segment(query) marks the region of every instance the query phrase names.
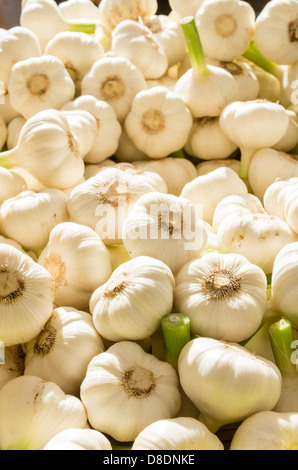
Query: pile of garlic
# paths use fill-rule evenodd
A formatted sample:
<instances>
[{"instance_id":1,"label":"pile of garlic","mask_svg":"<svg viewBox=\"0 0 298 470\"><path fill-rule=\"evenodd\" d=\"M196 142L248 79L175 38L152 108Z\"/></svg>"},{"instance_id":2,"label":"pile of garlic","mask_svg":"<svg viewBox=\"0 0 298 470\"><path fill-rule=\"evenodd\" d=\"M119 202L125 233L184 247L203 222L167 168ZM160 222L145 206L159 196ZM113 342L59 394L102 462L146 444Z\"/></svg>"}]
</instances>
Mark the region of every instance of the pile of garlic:
<instances>
[{"instance_id":1,"label":"pile of garlic","mask_svg":"<svg viewBox=\"0 0 298 470\"><path fill-rule=\"evenodd\" d=\"M157 0L63 0L22 0L20 25L0 33L0 450L185 450L265 450L298 448L298 364L296 357L298 318L298 203L298 0L270 0L258 16L249 3L241 0L169 0L169 14L160 14ZM225 426L233 426L234 433L229 442L224 441Z\"/></svg>"}]
</instances>

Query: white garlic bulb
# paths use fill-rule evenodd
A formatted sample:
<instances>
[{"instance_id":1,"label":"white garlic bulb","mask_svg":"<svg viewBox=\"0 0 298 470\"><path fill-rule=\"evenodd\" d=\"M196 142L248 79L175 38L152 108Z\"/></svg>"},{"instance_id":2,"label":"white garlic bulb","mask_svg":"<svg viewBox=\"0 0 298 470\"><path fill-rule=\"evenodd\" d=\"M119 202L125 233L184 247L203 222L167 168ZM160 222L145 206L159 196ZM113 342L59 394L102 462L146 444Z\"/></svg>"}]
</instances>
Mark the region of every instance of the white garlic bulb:
<instances>
[{"instance_id":1,"label":"white garlic bulb","mask_svg":"<svg viewBox=\"0 0 298 470\"><path fill-rule=\"evenodd\" d=\"M254 334L261 325L267 309L267 279L262 269L251 263L243 256L231 253L226 254L211 252L189 262L184 265L176 277L176 285L174 291L174 310L183 312L190 318L192 335L206 336L221 340L236 342L242 342Z\"/></svg>"},{"instance_id":2,"label":"white garlic bulb","mask_svg":"<svg viewBox=\"0 0 298 470\"><path fill-rule=\"evenodd\" d=\"M80 451L84 450L87 451L98 451L105 450L112 451L112 446L110 442L106 436L102 433L93 429L68 429L58 433L47 443L43 449L45 451L62 451L60 450L69 451L77 450Z\"/></svg>"},{"instance_id":3,"label":"white garlic bulb","mask_svg":"<svg viewBox=\"0 0 298 470\"><path fill-rule=\"evenodd\" d=\"M28 189L27 183L22 176L13 171L0 167L0 205L8 199L12 198L19 194Z\"/></svg>"},{"instance_id":4,"label":"white garlic bulb","mask_svg":"<svg viewBox=\"0 0 298 470\"><path fill-rule=\"evenodd\" d=\"M6 145L8 150L15 148L17 146L21 130L25 124L26 120L23 116L20 116L15 118L8 124L7 129L7 140Z\"/></svg>"},{"instance_id":5,"label":"white garlic bulb","mask_svg":"<svg viewBox=\"0 0 298 470\"><path fill-rule=\"evenodd\" d=\"M167 265L157 259L146 256L140 256L121 264L112 274L108 281L93 292L90 301L90 309L95 327L101 336L111 341L134 340L144 339L151 336L158 328L162 317L171 312L173 303L174 277Z\"/></svg>"},{"instance_id":6,"label":"white garlic bulb","mask_svg":"<svg viewBox=\"0 0 298 470\"><path fill-rule=\"evenodd\" d=\"M94 4L92 0L70 0L59 3L58 7L63 17L69 20L81 20L82 18L87 19L92 21L96 20L96 22L100 22L101 18L100 12L98 7Z\"/></svg>"},{"instance_id":7,"label":"white garlic bulb","mask_svg":"<svg viewBox=\"0 0 298 470\"><path fill-rule=\"evenodd\" d=\"M170 364L161 361L151 354L145 352L141 346L134 342L125 341L115 343L106 351L93 358L89 364L85 378L81 386L81 399L87 411L88 419L92 428L109 435L115 439L122 442L133 441L140 432L148 425L160 419L166 419L176 417L181 405L181 397L178 385L178 379L176 371Z\"/></svg>"},{"instance_id":8,"label":"white garlic bulb","mask_svg":"<svg viewBox=\"0 0 298 470\"><path fill-rule=\"evenodd\" d=\"M24 375L24 367L25 351L23 345L19 344L4 348L4 363L0 363L0 389L7 383L17 377Z\"/></svg>"},{"instance_id":9,"label":"white garlic bulb","mask_svg":"<svg viewBox=\"0 0 298 470\"><path fill-rule=\"evenodd\" d=\"M125 20L130 19L136 21L141 17L144 20L153 15L157 12L158 7L157 0L127 0L124 2L120 0L102 0L99 5L99 9L101 21L109 30L113 30L118 24Z\"/></svg>"},{"instance_id":10,"label":"white garlic bulb","mask_svg":"<svg viewBox=\"0 0 298 470\"><path fill-rule=\"evenodd\" d=\"M23 343L30 340L39 333L50 316L52 312L54 299L54 282L52 276L46 269L39 265L30 257L23 253L18 249L7 244L0 244L0 319L0 337L5 346L9 346Z\"/></svg>"},{"instance_id":11,"label":"white garlic bulb","mask_svg":"<svg viewBox=\"0 0 298 470\"><path fill-rule=\"evenodd\" d=\"M0 446L1 450L42 450L49 440L61 431L68 429L77 428L85 429L88 425L87 420L86 411L81 401L77 398L66 394L53 382L45 382L41 378L33 376L22 376L12 380L3 387L0 391Z\"/></svg>"},{"instance_id":12,"label":"white garlic bulb","mask_svg":"<svg viewBox=\"0 0 298 470\"><path fill-rule=\"evenodd\" d=\"M196 168L197 172L197 176L200 176L208 173L220 167L228 167L232 169L238 174L240 169L240 161L232 158L226 158L224 159L220 159L201 161L201 162L197 164Z\"/></svg>"},{"instance_id":13,"label":"white garlic bulb","mask_svg":"<svg viewBox=\"0 0 298 470\"><path fill-rule=\"evenodd\" d=\"M44 249L39 256L38 263L50 272L53 277L55 285L55 304L61 306L68 306L83 310L88 309L90 296L95 289L106 282L109 278L112 272L110 256L106 247L98 235L89 227L79 224L71 222L64 222L66 223L57 224L50 233L48 242Z\"/></svg>"},{"instance_id":14,"label":"white garlic bulb","mask_svg":"<svg viewBox=\"0 0 298 470\"><path fill-rule=\"evenodd\" d=\"M61 109L60 111L62 115L66 117L70 128L71 133L78 142L79 152L81 157L85 162L85 157L94 146L98 128L96 119L94 115L88 111L84 110L69 110Z\"/></svg>"},{"instance_id":15,"label":"white garlic bulb","mask_svg":"<svg viewBox=\"0 0 298 470\"><path fill-rule=\"evenodd\" d=\"M25 344L26 355L25 362L24 375L38 376L46 381L56 383L65 393L79 397L81 383L85 376L88 365L92 358L104 351L104 343L94 327L91 316L88 312L81 311L68 307L61 307L53 310L52 315L38 336Z\"/></svg>"}]
</instances>

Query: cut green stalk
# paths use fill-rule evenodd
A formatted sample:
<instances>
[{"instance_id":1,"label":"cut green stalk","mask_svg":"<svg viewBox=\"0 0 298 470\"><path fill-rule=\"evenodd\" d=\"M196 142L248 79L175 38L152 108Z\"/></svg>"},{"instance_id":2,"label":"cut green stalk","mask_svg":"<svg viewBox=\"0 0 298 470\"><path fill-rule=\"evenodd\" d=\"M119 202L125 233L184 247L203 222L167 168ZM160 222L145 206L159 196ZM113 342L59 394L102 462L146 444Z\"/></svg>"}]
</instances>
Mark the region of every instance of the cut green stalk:
<instances>
[{"instance_id":1,"label":"cut green stalk","mask_svg":"<svg viewBox=\"0 0 298 470\"><path fill-rule=\"evenodd\" d=\"M272 324L269 328L269 333L270 341L275 360L278 367L280 371L283 376L297 376L297 372L296 365L294 361L292 361L294 338L293 334L292 325L287 319L282 319Z\"/></svg>"},{"instance_id":2,"label":"cut green stalk","mask_svg":"<svg viewBox=\"0 0 298 470\"><path fill-rule=\"evenodd\" d=\"M191 339L190 334L190 319L186 315L178 313L173 313L163 316L161 323L164 341L165 351L165 357L166 361L170 363L176 370L178 366L178 359L182 349Z\"/></svg>"},{"instance_id":3,"label":"cut green stalk","mask_svg":"<svg viewBox=\"0 0 298 470\"><path fill-rule=\"evenodd\" d=\"M198 77L203 78L211 75L211 73L208 69L203 51L202 45L197 27L195 21L194 17L188 16L181 20L180 23L183 31L187 46L192 67L194 72Z\"/></svg>"},{"instance_id":4,"label":"cut green stalk","mask_svg":"<svg viewBox=\"0 0 298 470\"><path fill-rule=\"evenodd\" d=\"M245 53L242 56L255 64L267 72L279 78L282 76L282 71L281 67L277 64L269 60L265 57L262 54L258 49L255 44L253 40L252 40L249 47Z\"/></svg>"},{"instance_id":5,"label":"cut green stalk","mask_svg":"<svg viewBox=\"0 0 298 470\"><path fill-rule=\"evenodd\" d=\"M185 154L183 149L180 149L180 150L173 152L170 156L170 157L175 158L185 158Z\"/></svg>"},{"instance_id":6,"label":"cut green stalk","mask_svg":"<svg viewBox=\"0 0 298 470\"><path fill-rule=\"evenodd\" d=\"M96 30L96 24L94 23L73 23L69 22L69 31L74 32L82 32L86 34L94 34Z\"/></svg>"}]
</instances>

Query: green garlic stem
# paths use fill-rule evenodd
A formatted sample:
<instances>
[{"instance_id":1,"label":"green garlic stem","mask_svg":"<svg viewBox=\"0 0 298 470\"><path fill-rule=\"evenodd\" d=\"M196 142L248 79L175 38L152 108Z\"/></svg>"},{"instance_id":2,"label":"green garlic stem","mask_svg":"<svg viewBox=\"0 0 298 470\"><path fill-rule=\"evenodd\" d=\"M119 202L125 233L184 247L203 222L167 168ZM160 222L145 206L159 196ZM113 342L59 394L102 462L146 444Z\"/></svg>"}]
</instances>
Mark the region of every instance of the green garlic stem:
<instances>
[{"instance_id":1,"label":"green garlic stem","mask_svg":"<svg viewBox=\"0 0 298 470\"><path fill-rule=\"evenodd\" d=\"M176 151L171 154L170 153L170 157L175 158L185 158L185 154L183 149L179 149L181 150Z\"/></svg>"},{"instance_id":2,"label":"green garlic stem","mask_svg":"<svg viewBox=\"0 0 298 470\"><path fill-rule=\"evenodd\" d=\"M275 360L278 367L282 375L289 376L297 376L296 362L291 359L296 355L293 356L293 349L294 339L292 325L287 319L283 318L269 326L269 333L270 341Z\"/></svg>"},{"instance_id":3,"label":"green garlic stem","mask_svg":"<svg viewBox=\"0 0 298 470\"><path fill-rule=\"evenodd\" d=\"M187 46L192 67L194 72L198 78L205 78L211 75L211 73L207 66L198 30L195 21L194 17L188 16L181 20L180 23L183 31Z\"/></svg>"},{"instance_id":4,"label":"green garlic stem","mask_svg":"<svg viewBox=\"0 0 298 470\"><path fill-rule=\"evenodd\" d=\"M249 47L245 53L243 54L243 58L244 57L252 62L264 70L277 77L278 78L280 78L282 71L281 67L275 63L269 60L265 57L262 54L258 49L255 44L253 40L252 40Z\"/></svg>"},{"instance_id":5,"label":"green garlic stem","mask_svg":"<svg viewBox=\"0 0 298 470\"><path fill-rule=\"evenodd\" d=\"M177 371L178 365L178 359L182 349L189 342L191 338L190 327L190 319L186 315L177 313L173 313L163 316L161 323L164 341L165 353L165 358Z\"/></svg>"},{"instance_id":6,"label":"green garlic stem","mask_svg":"<svg viewBox=\"0 0 298 470\"><path fill-rule=\"evenodd\" d=\"M94 23L75 23L69 22L69 31L74 32L82 32L88 34L94 34L96 30L96 24Z\"/></svg>"},{"instance_id":7,"label":"green garlic stem","mask_svg":"<svg viewBox=\"0 0 298 470\"><path fill-rule=\"evenodd\" d=\"M2 152L0 152L0 166L6 168L6 169L10 169L14 167L14 157L16 153L16 149L13 149Z\"/></svg>"},{"instance_id":8,"label":"green garlic stem","mask_svg":"<svg viewBox=\"0 0 298 470\"><path fill-rule=\"evenodd\" d=\"M242 179L247 179L248 177L248 173L251 160L253 156L256 151L256 149L245 148L241 148L240 162L240 166L239 175Z\"/></svg>"}]
</instances>

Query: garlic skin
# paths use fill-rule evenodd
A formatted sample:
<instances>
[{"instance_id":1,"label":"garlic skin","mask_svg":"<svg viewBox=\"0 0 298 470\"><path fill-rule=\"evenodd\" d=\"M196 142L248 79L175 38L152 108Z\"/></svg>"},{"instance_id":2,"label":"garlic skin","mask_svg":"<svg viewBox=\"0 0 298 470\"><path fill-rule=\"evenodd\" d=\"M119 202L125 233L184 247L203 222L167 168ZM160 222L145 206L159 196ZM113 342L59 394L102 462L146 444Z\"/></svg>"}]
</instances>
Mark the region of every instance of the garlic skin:
<instances>
[{"instance_id":1,"label":"garlic skin","mask_svg":"<svg viewBox=\"0 0 298 470\"><path fill-rule=\"evenodd\" d=\"M172 10L172 14L176 14L174 15L179 19L177 20L184 18L182 17L191 16L195 16L198 10L201 6L202 5L204 0L169 0L169 4Z\"/></svg>"},{"instance_id":2,"label":"garlic skin","mask_svg":"<svg viewBox=\"0 0 298 470\"><path fill-rule=\"evenodd\" d=\"M213 171L218 168L222 167L226 167L230 168L236 172L238 175L240 168L240 161L232 158L227 158L225 159L220 159L208 160L200 162L196 167L197 172L197 176L201 176Z\"/></svg>"},{"instance_id":3,"label":"garlic skin","mask_svg":"<svg viewBox=\"0 0 298 470\"><path fill-rule=\"evenodd\" d=\"M92 318L89 313L68 307L61 307L53 310L52 315L38 336L31 341L25 344L26 355L25 362L24 375L38 376L45 381L56 383L65 393L79 397L80 391L80 386L85 376L88 365L92 358L104 351L104 345L102 340L93 325Z\"/></svg>"},{"instance_id":4,"label":"garlic skin","mask_svg":"<svg viewBox=\"0 0 298 470\"><path fill-rule=\"evenodd\" d=\"M75 428L85 429L88 425L87 420L86 411L81 401L77 398L70 395L66 395L55 383L43 381L41 378L33 376L23 376L14 379L5 385L0 391L0 446L1 450L42 450L49 440L63 430Z\"/></svg>"},{"instance_id":5,"label":"garlic skin","mask_svg":"<svg viewBox=\"0 0 298 470\"><path fill-rule=\"evenodd\" d=\"M298 182L298 177L294 177L292 178L282 179L278 179L269 186L265 191L263 200L264 202L264 207L268 213L273 214L279 217L284 220L286 220L285 209L285 200L286 194L290 194L296 190Z\"/></svg>"},{"instance_id":6,"label":"garlic skin","mask_svg":"<svg viewBox=\"0 0 298 470\"><path fill-rule=\"evenodd\" d=\"M71 222L65 222L55 226L49 236L48 242L38 259L38 263L52 275L55 283L55 304L62 307L67 306L82 310L87 310L88 308L91 295L95 289L106 282L112 273L112 269L110 256L106 247L98 235L89 227L79 224Z\"/></svg>"},{"instance_id":7,"label":"garlic skin","mask_svg":"<svg viewBox=\"0 0 298 470\"><path fill-rule=\"evenodd\" d=\"M134 97L138 92L147 88L146 81L141 70L125 57L105 57L95 62L90 70L81 81L81 95L92 95L99 100L104 101L111 105L116 113L117 118L122 125L130 109Z\"/></svg>"},{"instance_id":8,"label":"garlic skin","mask_svg":"<svg viewBox=\"0 0 298 470\"><path fill-rule=\"evenodd\" d=\"M137 437L133 443L132 450L216 450L214 451L224 450L224 446L218 437L210 431L204 424L193 418L183 417L179 417L165 420L159 420L146 427Z\"/></svg>"},{"instance_id":9,"label":"garlic skin","mask_svg":"<svg viewBox=\"0 0 298 470\"><path fill-rule=\"evenodd\" d=\"M287 65L294 63L297 59L298 50L297 37L297 28L298 6L296 0L273 0L266 4L256 19L254 37L255 44L262 54L268 59L278 64Z\"/></svg>"},{"instance_id":10,"label":"garlic skin","mask_svg":"<svg viewBox=\"0 0 298 470\"><path fill-rule=\"evenodd\" d=\"M204 175L197 177L185 185L181 192L181 197L190 201L196 208L198 215L212 226L214 213L217 206L223 199L231 195L238 194L244 194L248 192L247 187L243 180L238 175L235 171L227 167L220 167Z\"/></svg>"},{"instance_id":11,"label":"garlic skin","mask_svg":"<svg viewBox=\"0 0 298 470\"><path fill-rule=\"evenodd\" d=\"M93 96L83 95L65 104L61 109L70 111L75 110L81 112L82 110L91 113L94 117L96 121L96 133L94 142L90 149L84 157L84 163L97 164L114 155L117 149L122 130L113 107L105 101L99 100Z\"/></svg>"},{"instance_id":12,"label":"garlic skin","mask_svg":"<svg viewBox=\"0 0 298 470\"><path fill-rule=\"evenodd\" d=\"M28 189L27 183L24 178L15 172L6 169L0 166L0 205L8 199L12 198L24 191Z\"/></svg>"},{"instance_id":13,"label":"garlic skin","mask_svg":"<svg viewBox=\"0 0 298 470\"><path fill-rule=\"evenodd\" d=\"M191 259L199 255L204 249L207 243L207 232L203 222L197 215L194 207L187 199L169 194L164 194L156 192L152 192L142 196L137 202L123 224L123 243L132 259L138 256L149 256L154 257L165 263L175 275L182 265Z\"/></svg>"},{"instance_id":14,"label":"garlic skin","mask_svg":"<svg viewBox=\"0 0 298 470\"><path fill-rule=\"evenodd\" d=\"M287 112L289 116L289 125L287 130L285 134L281 140L275 144L272 148L279 151L285 152L290 152L295 149L298 143L298 118L297 114L293 111L289 110L287 110Z\"/></svg>"},{"instance_id":15,"label":"garlic skin","mask_svg":"<svg viewBox=\"0 0 298 470\"><path fill-rule=\"evenodd\" d=\"M95 327L101 336L111 341L140 340L149 337L158 329L162 317L171 312L173 301L173 293L175 281L172 273L168 266L156 259L146 256L139 256L122 264L114 270L108 281L93 292L90 301L90 309Z\"/></svg>"},{"instance_id":16,"label":"garlic skin","mask_svg":"<svg viewBox=\"0 0 298 470\"><path fill-rule=\"evenodd\" d=\"M117 25L127 19L137 21L140 17L145 20L156 13L158 8L157 0L127 0L124 2L117 0L102 0L98 7L100 15L101 22L110 30L114 30Z\"/></svg>"},{"instance_id":17,"label":"garlic skin","mask_svg":"<svg viewBox=\"0 0 298 470\"><path fill-rule=\"evenodd\" d=\"M125 128L128 136L137 148L151 158L164 158L172 153L181 149L185 144L192 126L193 119L189 110L182 100L176 93L172 92L165 87L155 86L155 87L139 92L133 100L130 111L125 120Z\"/></svg>"},{"instance_id":18,"label":"garlic skin","mask_svg":"<svg viewBox=\"0 0 298 470\"><path fill-rule=\"evenodd\" d=\"M46 189L38 192L32 191L25 191L18 194L18 195L3 202L0 208L0 227L1 231L6 237L14 239L27 250L38 251L44 248L48 240L49 235L53 227L59 223L69 220L67 205L68 198L62 191L55 189ZM26 230L22 229L26 226Z\"/></svg>"},{"instance_id":19,"label":"garlic skin","mask_svg":"<svg viewBox=\"0 0 298 470\"><path fill-rule=\"evenodd\" d=\"M297 450L298 442L298 413L292 412L261 411L252 415L243 421L238 428L231 441L230 450L234 451L245 450L258 450L262 451L283 450Z\"/></svg>"},{"instance_id":20,"label":"garlic skin","mask_svg":"<svg viewBox=\"0 0 298 470\"><path fill-rule=\"evenodd\" d=\"M61 109L60 111L62 115L66 117L67 120L70 127L70 133L74 136L78 143L79 151L81 157L85 162L85 157L93 147L95 142L98 127L97 126L97 122L93 114L87 111L83 110L67 110Z\"/></svg>"},{"instance_id":21,"label":"garlic skin","mask_svg":"<svg viewBox=\"0 0 298 470\"><path fill-rule=\"evenodd\" d=\"M174 310L183 312L190 318L192 334L238 343L247 339L255 333L260 326L267 309L267 279L262 269L251 263L243 256L232 253L224 254L211 252L203 255L199 258L192 260L182 267L176 277L176 284L174 292Z\"/></svg>"},{"instance_id":22,"label":"garlic skin","mask_svg":"<svg viewBox=\"0 0 298 470\"><path fill-rule=\"evenodd\" d=\"M81 386L81 399L87 411L88 419L92 428L106 434L121 442L133 441L146 426L160 419L166 419L176 417L181 405L181 397L178 385L178 379L176 371L170 364L161 361L151 354L146 353L136 342L124 341L114 344L105 352L93 358L89 364L85 378Z\"/></svg>"},{"instance_id":23,"label":"garlic skin","mask_svg":"<svg viewBox=\"0 0 298 470\"><path fill-rule=\"evenodd\" d=\"M79 96L81 92L81 80L90 70L94 63L101 58L103 58L105 53L103 46L99 43L95 37L87 35L86 33L80 32L73 32L68 31L56 34L53 39L49 41L45 49L45 54L54 56L61 60L74 83L76 88L76 96Z\"/></svg>"},{"instance_id":24,"label":"garlic skin","mask_svg":"<svg viewBox=\"0 0 298 470\"><path fill-rule=\"evenodd\" d=\"M8 85L8 90L10 95L11 103L15 110L27 119L40 112L49 109L58 109L66 102L72 99L75 94L75 86L62 61L56 57L48 55L44 55L41 57L28 59L19 62L13 66Z\"/></svg>"},{"instance_id":25,"label":"garlic skin","mask_svg":"<svg viewBox=\"0 0 298 470\"><path fill-rule=\"evenodd\" d=\"M58 7L63 17L68 20L80 20L83 18L92 21L100 22L101 16L98 7L90 0L70 0L59 3Z\"/></svg>"},{"instance_id":26,"label":"garlic skin","mask_svg":"<svg viewBox=\"0 0 298 470\"><path fill-rule=\"evenodd\" d=\"M133 208L138 199L144 194L155 191L166 191L166 184L160 177L158 184L156 179L145 173L139 175L137 171L131 172L112 167L103 169L95 176L81 184L76 186L71 192L68 203L68 210L70 215L71 221L88 226L95 230L104 242L106 244L122 243L122 231L123 224L127 216Z\"/></svg>"},{"instance_id":27,"label":"garlic skin","mask_svg":"<svg viewBox=\"0 0 298 470\"><path fill-rule=\"evenodd\" d=\"M33 57L41 57L41 48L38 39L33 32L26 28L21 26L16 26L7 30L6 30L4 34L0 36L0 63L1 61L0 80L4 86L5 91L7 91L12 68L18 62L29 59Z\"/></svg>"},{"instance_id":28,"label":"garlic skin","mask_svg":"<svg viewBox=\"0 0 298 470\"><path fill-rule=\"evenodd\" d=\"M0 390L7 383L15 378L24 375L24 363L25 353L23 345L14 345L5 348L4 352L5 358L5 362L2 364L0 364Z\"/></svg>"},{"instance_id":29,"label":"garlic skin","mask_svg":"<svg viewBox=\"0 0 298 470\"><path fill-rule=\"evenodd\" d=\"M13 107L12 107L9 93L7 91L3 97L3 95L1 96L2 92L0 90L1 106L1 115L6 125L7 126L14 119L21 116L20 115ZM1 83L0 81L0 85L1 87Z\"/></svg>"},{"instance_id":30,"label":"garlic skin","mask_svg":"<svg viewBox=\"0 0 298 470\"><path fill-rule=\"evenodd\" d=\"M39 265L30 257L23 253L19 249L7 244L0 244L0 264L1 268L0 273L1 282L0 297L0 337L5 346L10 346L23 343L29 341L40 332L42 328L51 315L54 299L54 282L52 277L48 271Z\"/></svg>"},{"instance_id":31,"label":"garlic skin","mask_svg":"<svg viewBox=\"0 0 298 470\"><path fill-rule=\"evenodd\" d=\"M112 451L112 446L110 442L105 435L96 430L90 429L68 429L63 431L62 431L56 435L47 443L43 449L45 451L71 451L75 450L80 451L84 450L87 451L96 451L105 450Z\"/></svg>"},{"instance_id":32,"label":"garlic skin","mask_svg":"<svg viewBox=\"0 0 298 470\"><path fill-rule=\"evenodd\" d=\"M20 116L15 118L8 124L7 129L7 138L6 145L8 150L15 148L17 146L20 134L23 127L26 122L26 119L22 116Z\"/></svg>"},{"instance_id":33,"label":"garlic skin","mask_svg":"<svg viewBox=\"0 0 298 470\"><path fill-rule=\"evenodd\" d=\"M23 253L30 256L34 261L37 261L37 257L35 253L32 251L26 252L20 244L16 241L12 239L4 237L5 236L0 235L0 243L2 244L6 244L10 245L19 250Z\"/></svg>"},{"instance_id":34,"label":"garlic skin","mask_svg":"<svg viewBox=\"0 0 298 470\"><path fill-rule=\"evenodd\" d=\"M164 49L155 38L151 30L142 23L130 19L124 20L116 26L112 32L112 51L117 56L123 57L129 60L142 71L145 79L157 79L163 76L166 72L169 66L168 58L165 50Z\"/></svg>"},{"instance_id":35,"label":"garlic skin","mask_svg":"<svg viewBox=\"0 0 298 470\"><path fill-rule=\"evenodd\" d=\"M275 364L262 357L254 355L238 344L221 341L211 338L200 337L190 341L183 349L179 357L178 368L181 385L185 392L200 411L200 420L208 427L210 431L215 432L224 425L242 421L255 412L272 410L280 397L282 380L280 372Z\"/></svg>"}]
</instances>

